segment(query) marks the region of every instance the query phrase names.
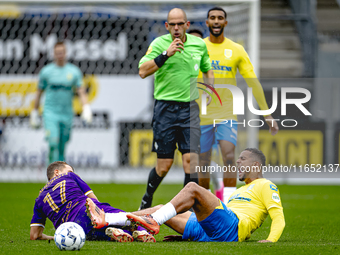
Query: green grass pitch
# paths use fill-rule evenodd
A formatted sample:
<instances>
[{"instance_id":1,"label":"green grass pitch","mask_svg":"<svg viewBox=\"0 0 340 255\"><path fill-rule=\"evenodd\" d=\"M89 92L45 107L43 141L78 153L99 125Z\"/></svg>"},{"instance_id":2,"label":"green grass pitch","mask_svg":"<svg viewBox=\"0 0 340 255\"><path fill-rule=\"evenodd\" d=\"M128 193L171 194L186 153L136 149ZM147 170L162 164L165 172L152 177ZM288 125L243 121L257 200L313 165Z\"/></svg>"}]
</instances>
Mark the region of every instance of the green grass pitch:
<instances>
[{"instance_id":1,"label":"green grass pitch","mask_svg":"<svg viewBox=\"0 0 340 255\"><path fill-rule=\"evenodd\" d=\"M111 242L87 241L81 251L72 251L73 253L90 254L213 254L326 254L340 254L340 186L297 186L279 185L283 204L286 223L286 227L278 243L262 244L256 242L267 237L270 229L270 221L269 216L261 228L256 231L248 241L241 243L205 243L185 242L165 243L161 242L165 235L176 233L164 225L156 238L158 243L115 243ZM26 184L0 183L0 217L0 254L56 254L60 252L53 242L29 240L30 222L32 215L34 200L43 184ZM101 202L108 202L112 205L127 211L137 210L146 185L91 184L91 187ZM181 189L181 185L161 185L155 194L154 204L165 204ZM53 225L48 221L44 233L54 235Z\"/></svg>"}]
</instances>

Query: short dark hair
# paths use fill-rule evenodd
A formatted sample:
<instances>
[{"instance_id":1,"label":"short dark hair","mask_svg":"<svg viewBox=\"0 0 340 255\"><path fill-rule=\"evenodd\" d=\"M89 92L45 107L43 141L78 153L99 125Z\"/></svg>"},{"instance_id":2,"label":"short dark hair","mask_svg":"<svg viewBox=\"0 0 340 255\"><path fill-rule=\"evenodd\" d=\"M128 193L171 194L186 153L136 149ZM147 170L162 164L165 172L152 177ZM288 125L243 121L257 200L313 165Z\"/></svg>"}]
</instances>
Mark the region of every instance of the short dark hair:
<instances>
[{"instance_id":1,"label":"short dark hair","mask_svg":"<svg viewBox=\"0 0 340 255\"><path fill-rule=\"evenodd\" d=\"M64 46L65 48L65 43L63 41L58 41L54 46L55 49L57 46Z\"/></svg>"},{"instance_id":2,"label":"short dark hair","mask_svg":"<svg viewBox=\"0 0 340 255\"><path fill-rule=\"evenodd\" d=\"M196 33L199 34L203 39L203 32L201 30L194 28L187 31L188 34Z\"/></svg>"},{"instance_id":3,"label":"short dark hair","mask_svg":"<svg viewBox=\"0 0 340 255\"><path fill-rule=\"evenodd\" d=\"M227 18L227 14L225 10L223 8L219 7L214 7L210 9L207 14L207 18L209 18L209 14L210 12L215 10L220 11L222 11L224 13L225 17L226 20Z\"/></svg>"},{"instance_id":4,"label":"short dark hair","mask_svg":"<svg viewBox=\"0 0 340 255\"><path fill-rule=\"evenodd\" d=\"M251 152L252 156L254 156L256 160L260 163L261 163L261 166L265 166L266 162L266 158L262 151L258 149L254 148L246 148L245 151L247 151Z\"/></svg>"},{"instance_id":5,"label":"short dark hair","mask_svg":"<svg viewBox=\"0 0 340 255\"><path fill-rule=\"evenodd\" d=\"M57 169L61 169L60 168L62 169L65 168L68 164L66 162L60 161L56 161L52 163L47 167L47 177L49 181L53 176L54 175L54 171ZM72 167L71 167L72 169L74 168Z\"/></svg>"}]
</instances>

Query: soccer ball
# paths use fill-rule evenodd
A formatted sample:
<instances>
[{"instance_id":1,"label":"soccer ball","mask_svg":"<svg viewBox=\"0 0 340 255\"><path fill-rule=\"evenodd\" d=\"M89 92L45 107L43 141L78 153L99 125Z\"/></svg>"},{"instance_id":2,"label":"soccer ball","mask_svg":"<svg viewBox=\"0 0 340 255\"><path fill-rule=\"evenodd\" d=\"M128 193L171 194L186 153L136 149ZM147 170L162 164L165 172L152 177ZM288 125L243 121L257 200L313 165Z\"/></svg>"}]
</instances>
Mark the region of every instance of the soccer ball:
<instances>
[{"instance_id":1,"label":"soccer ball","mask_svg":"<svg viewBox=\"0 0 340 255\"><path fill-rule=\"evenodd\" d=\"M83 229L79 224L72 222L68 222L61 224L57 229L54 236L54 240L57 246L60 250L80 250L84 244L85 242L85 233Z\"/></svg>"}]
</instances>

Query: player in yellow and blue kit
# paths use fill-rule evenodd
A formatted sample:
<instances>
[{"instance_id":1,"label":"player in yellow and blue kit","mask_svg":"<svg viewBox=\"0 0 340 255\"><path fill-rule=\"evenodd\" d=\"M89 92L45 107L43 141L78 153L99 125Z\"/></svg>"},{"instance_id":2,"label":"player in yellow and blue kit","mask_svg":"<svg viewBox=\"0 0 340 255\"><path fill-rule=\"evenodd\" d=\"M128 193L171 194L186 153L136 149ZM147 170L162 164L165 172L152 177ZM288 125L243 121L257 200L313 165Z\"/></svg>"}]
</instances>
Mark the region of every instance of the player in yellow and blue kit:
<instances>
[{"instance_id":1,"label":"player in yellow and blue kit","mask_svg":"<svg viewBox=\"0 0 340 255\"><path fill-rule=\"evenodd\" d=\"M253 94L261 110L268 110L268 106L265 99L262 87L258 80L254 71L248 55L242 45L234 42L224 36L224 27L228 24L226 11L219 7L215 7L208 11L206 24L210 32L210 36L204 39L207 47L215 77L215 84L225 84L237 86L236 79L237 70L243 76L248 86L252 88ZM223 88L215 88L222 101L222 107L220 104L210 103L207 107L207 114L203 115L200 111L201 127L201 134L200 145L201 149L200 158L200 166L210 166L211 160L211 150L216 139L220 145L224 166L235 166L235 148L237 141L237 116L233 114L233 97L229 89ZM224 172L224 200L225 202L236 188L236 172ZM269 114L265 119L273 136L278 132L278 126L275 120ZM210 183L209 173L201 173L199 180L199 184L204 188L209 189L209 181ZM228 120L228 124L222 121L216 121L217 125L214 125L216 119ZM197 100L200 105L202 100ZM202 94L202 90L200 90L200 97Z\"/></svg>"},{"instance_id":2,"label":"player in yellow and blue kit","mask_svg":"<svg viewBox=\"0 0 340 255\"><path fill-rule=\"evenodd\" d=\"M166 236L164 241L181 240L228 242L236 241L241 242L250 238L251 233L261 226L269 214L272 220L269 236L265 239L258 242L276 242L280 237L285 226L284 214L279 191L276 185L262 176L262 166L265 165L265 157L262 152L257 149L252 148L248 148L241 153L236 163L239 174L239 180L247 183L235 191L232 195L229 200L224 203L210 192L203 188L192 182L188 184L168 203L159 209L155 210L151 215L143 216L137 216L133 214L127 214L127 218L138 225L144 227L153 233L158 234L160 225L164 223L182 235L182 236ZM194 208L194 213L188 212L190 208Z\"/></svg>"},{"instance_id":3,"label":"player in yellow and blue kit","mask_svg":"<svg viewBox=\"0 0 340 255\"><path fill-rule=\"evenodd\" d=\"M216 196L223 201L223 195L224 187L223 178L219 177L224 174L216 171L213 172L210 172L211 176L211 181L213 185L214 191ZM212 166L216 169L217 169L217 165L224 165L220 163L220 162L221 155L219 151L220 150L218 144L218 142L215 136L215 142L212 147L211 160L211 166ZM201 30L197 29L189 29L187 33L198 37L202 39L203 39L203 33ZM202 74L200 72L199 77L202 77Z\"/></svg>"},{"instance_id":4,"label":"player in yellow and blue kit","mask_svg":"<svg viewBox=\"0 0 340 255\"><path fill-rule=\"evenodd\" d=\"M92 119L92 113L87 101L87 97L84 89L82 86L82 74L79 68L72 64L66 62L66 49L63 42L58 42L54 48L54 55L55 61L47 65L40 71L38 89L33 110L30 117L30 122L33 127L39 127L38 111L40 103L40 99L43 92L45 92L45 100L43 114L44 126L46 134L46 139L49 145L49 152L48 157L49 163L56 161L64 161L65 146L69 139L73 121L73 108L72 101L75 90L78 94L83 106L82 118L88 123L90 123Z\"/></svg>"}]
</instances>

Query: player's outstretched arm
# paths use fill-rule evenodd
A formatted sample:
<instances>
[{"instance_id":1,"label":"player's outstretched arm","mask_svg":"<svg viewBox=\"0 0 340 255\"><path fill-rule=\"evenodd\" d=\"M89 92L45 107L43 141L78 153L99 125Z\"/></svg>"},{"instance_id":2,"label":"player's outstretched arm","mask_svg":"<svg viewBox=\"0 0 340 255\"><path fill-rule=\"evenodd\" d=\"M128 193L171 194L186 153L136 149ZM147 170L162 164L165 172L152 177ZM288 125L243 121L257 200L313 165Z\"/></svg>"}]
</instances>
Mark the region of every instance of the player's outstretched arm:
<instances>
[{"instance_id":1,"label":"player's outstretched arm","mask_svg":"<svg viewBox=\"0 0 340 255\"><path fill-rule=\"evenodd\" d=\"M30 235L30 239L33 240L53 240L54 238L53 236L49 236L44 234L43 233L44 228L40 226L31 226Z\"/></svg>"},{"instance_id":2,"label":"player's outstretched arm","mask_svg":"<svg viewBox=\"0 0 340 255\"><path fill-rule=\"evenodd\" d=\"M274 207L269 210L269 214L272 220L271 228L270 233L267 239L259 241L260 243L273 242L277 242L281 235L284 229L285 225L285 221L283 212L281 208L278 208Z\"/></svg>"},{"instance_id":3,"label":"player's outstretched arm","mask_svg":"<svg viewBox=\"0 0 340 255\"><path fill-rule=\"evenodd\" d=\"M265 98L263 89L254 71L248 55L242 47L241 52L240 50L241 60L238 67L241 75L242 75L246 82L249 87L252 88L252 92L261 110L267 110L269 109ZM272 135L275 135L278 131L279 130L278 126L276 122L272 117L270 114L269 116L265 116L265 120L266 122L269 126L269 130Z\"/></svg>"},{"instance_id":4,"label":"player's outstretched arm","mask_svg":"<svg viewBox=\"0 0 340 255\"><path fill-rule=\"evenodd\" d=\"M269 109L264 95L263 89L260 83L254 74L255 78L245 78L246 81L249 87L253 88L252 89L253 94L261 110L267 110ZM278 124L277 123L275 119L270 115L264 117L265 120L269 127L269 130L272 135L276 135L279 130Z\"/></svg>"},{"instance_id":5,"label":"player's outstretched arm","mask_svg":"<svg viewBox=\"0 0 340 255\"><path fill-rule=\"evenodd\" d=\"M264 95L263 89L260 83L256 77L254 78L247 78L245 79L249 87L253 88L252 89L253 94L261 110L267 110L269 109ZM270 115L264 117L267 124L268 124L270 133L275 136L279 130L278 124L277 123L275 119Z\"/></svg>"}]
</instances>

